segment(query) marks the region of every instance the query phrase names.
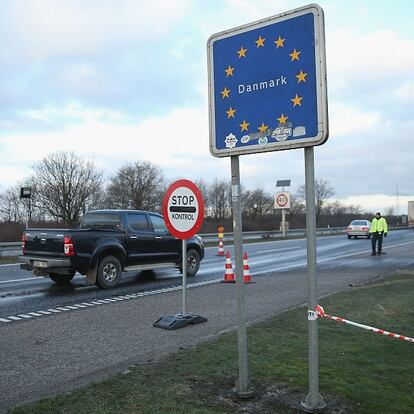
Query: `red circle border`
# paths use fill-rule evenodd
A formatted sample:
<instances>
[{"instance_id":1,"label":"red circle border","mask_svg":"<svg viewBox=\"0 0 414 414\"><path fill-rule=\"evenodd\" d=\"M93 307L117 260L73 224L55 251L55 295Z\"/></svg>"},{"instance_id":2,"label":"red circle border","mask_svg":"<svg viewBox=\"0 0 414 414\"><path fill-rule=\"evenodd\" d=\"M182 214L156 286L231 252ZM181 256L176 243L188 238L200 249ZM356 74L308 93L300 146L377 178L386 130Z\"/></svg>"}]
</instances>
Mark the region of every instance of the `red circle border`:
<instances>
[{"instance_id":1,"label":"red circle border","mask_svg":"<svg viewBox=\"0 0 414 414\"><path fill-rule=\"evenodd\" d=\"M204 201L201 192L197 186L192 182L188 180L184 179L180 179L171 184L167 190L164 196L162 206L162 210L164 221L168 229L172 235L182 240L186 240L194 236L201 227L204 219ZM198 216L196 221L193 227L189 230L185 232L180 231L175 229L171 223L168 216L168 201L171 195L176 189L182 187L189 188L195 195L197 199L199 207Z\"/></svg>"},{"instance_id":2,"label":"red circle border","mask_svg":"<svg viewBox=\"0 0 414 414\"><path fill-rule=\"evenodd\" d=\"M276 202L278 206L278 207L282 207L282 208L288 204L288 200L289 198L286 193L280 193L276 198ZM286 199L286 203L284 205L280 205L278 202L278 199L282 196L284 196Z\"/></svg>"}]
</instances>

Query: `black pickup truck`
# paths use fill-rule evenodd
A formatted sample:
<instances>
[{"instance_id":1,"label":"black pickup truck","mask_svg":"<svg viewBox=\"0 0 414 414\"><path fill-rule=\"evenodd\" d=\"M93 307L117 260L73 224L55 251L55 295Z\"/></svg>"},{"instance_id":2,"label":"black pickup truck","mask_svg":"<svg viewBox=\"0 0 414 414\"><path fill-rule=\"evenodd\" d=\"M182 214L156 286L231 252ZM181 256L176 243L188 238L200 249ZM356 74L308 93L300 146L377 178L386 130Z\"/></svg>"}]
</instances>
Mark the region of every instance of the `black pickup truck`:
<instances>
[{"instance_id":1,"label":"black pickup truck","mask_svg":"<svg viewBox=\"0 0 414 414\"><path fill-rule=\"evenodd\" d=\"M116 286L119 282L123 271L156 269L162 267L175 266L181 270L182 252L182 242L174 237L168 232L162 216L156 213L133 210L96 210L86 213L78 229L43 229L29 228L22 234L22 249L23 253L19 258L22 269L33 271L35 275L49 277L58 284L65 284L70 282L76 272L86 276L89 283L95 283L102 288L108 288ZM187 241L187 276L193 276L197 273L200 263L204 256L204 248L201 237L195 236Z\"/></svg>"}]
</instances>

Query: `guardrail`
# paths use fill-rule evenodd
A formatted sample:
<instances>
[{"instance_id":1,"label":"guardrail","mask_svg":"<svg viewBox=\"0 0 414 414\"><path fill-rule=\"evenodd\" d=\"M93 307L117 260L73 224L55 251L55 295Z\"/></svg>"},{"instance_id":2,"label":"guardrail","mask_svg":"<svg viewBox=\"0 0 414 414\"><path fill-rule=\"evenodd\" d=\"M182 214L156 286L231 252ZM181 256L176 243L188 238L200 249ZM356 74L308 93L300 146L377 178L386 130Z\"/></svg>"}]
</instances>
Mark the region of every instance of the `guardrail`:
<instances>
[{"instance_id":1,"label":"guardrail","mask_svg":"<svg viewBox=\"0 0 414 414\"><path fill-rule=\"evenodd\" d=\"M265 231L249 231L243 232L243 241L266 240L272 240L283 239L283 232L278 230L270 231ZM21 242L0 242L0 256L15 256L21 254ZM316 235L327 235L346 234L346 227L326 227L324 228L316 228ZM218 233L199 233L205 243L218 243ZM298 237L306 237L306 229L291 229L287 231L287 238ZM224 238L225 242L233 242L234 236L232 232L224 233ZM414 226L389 226L389 230L398 230L414 228Z\"/></svg>"},{"instance_id":2,"label":"guardrail","mask_svg":"<svg viewBox=\"0 0 414 414\"><path fill-rule=\"evenodd\" d=\"M21 254L21 242L0 242L0 257L7 256L16 256L20 254Z\"/></svg>"},{"instance_id":3,"label":"guardrail","mask_svg":"<svg viewBox=\"0 0 414 414\"><path fill-rule=\"evenodd\" d=\"M282 231L278 230L273 230L265 231L247 231L243 232L243 240L246 241L258 240L262 239L263 240L282 239L283 235ZM345 234L346 227L331 227L327 228L317 228L316 235L326 235ZM218 238L217 233L199 233L205 243L217 242ZM287 237L306 237L306 229L291 229L287 231ZM228 242L234 240L234 236L233 232L224 233L224 240Z\"/></svg>"}]
</instances>

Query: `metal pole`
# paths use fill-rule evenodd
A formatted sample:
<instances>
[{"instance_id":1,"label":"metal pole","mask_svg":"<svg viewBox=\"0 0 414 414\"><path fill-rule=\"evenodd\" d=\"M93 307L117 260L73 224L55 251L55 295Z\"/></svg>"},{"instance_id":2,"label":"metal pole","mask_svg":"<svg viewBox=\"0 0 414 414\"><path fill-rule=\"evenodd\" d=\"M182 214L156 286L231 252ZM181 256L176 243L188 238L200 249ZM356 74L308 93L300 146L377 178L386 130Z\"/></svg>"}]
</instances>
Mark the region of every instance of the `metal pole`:
<instances>
[{"instance_id":1,"label":"metal pole","mask_svg":"<svg viewBox=\"0 0 414 414\"><path fill-rule=\"evenodd\" d=\"M316 221L315 198L314 156L314 147L308 147L304 149L305 159L305 175L306 197L306 225L307 247L307 262L308 284L308 309L313 311L318 303L317 291L316 268ZM318 323L317 318L312 318L308 317L308 325L309 379L309 392L305 399L301 403L304 411L309 412L317 412L327 406L319 392L319 366L318 343Z\"/></svg>"},{"instance_id":2,"label":"metal pole","mask_svg":"<svg viewBox=\"0 0 414 414\"><path fill-rule=\"evenodd\" d=\"M186 316L186 298L187 278L187 251L186 246L187 244L185 239L183 239L182 242L182 262L183 282L183 286L182 290L183 296L183 309L182 314Z\"/></svg>"},{"instance_id":3,"label":"metal pole","mask_svg":"<svg viewBox=\"0 0 414 414\"><path fill-rule=\"evenodd\" d=\"M282 209L282 235L285 240L286 237L286 213L285 209Z\"/></svg>"},{"instance_id":4,"label":"metal pole","mask_svg":"<svg viewBox=\"0 0 414 414\"><path fill-rule=\"evenodd\" d=\"M243 251L242 228L241 197L239 158L238 156L231 156L231 162L232 188L232 198L233 218L235 270L237 297L238 338L238 351L239 373L238 381L236 383L235 391L238 396L243 397L250 397L253 393L249 387L248 370L247 345L245 314L244 286L243 279Z\"/></svg>"},{"instance_id":5,"label":"metal pole","mask_svg":"<svg viewBox=\"0 0 414 414\"><path fill-rule=\"evenodd\" d=\"M27 202L26 209L26 230L29 226L29 213L30 209L29 205L30 201L30 197Z\"/></svg>"}]
</instances>

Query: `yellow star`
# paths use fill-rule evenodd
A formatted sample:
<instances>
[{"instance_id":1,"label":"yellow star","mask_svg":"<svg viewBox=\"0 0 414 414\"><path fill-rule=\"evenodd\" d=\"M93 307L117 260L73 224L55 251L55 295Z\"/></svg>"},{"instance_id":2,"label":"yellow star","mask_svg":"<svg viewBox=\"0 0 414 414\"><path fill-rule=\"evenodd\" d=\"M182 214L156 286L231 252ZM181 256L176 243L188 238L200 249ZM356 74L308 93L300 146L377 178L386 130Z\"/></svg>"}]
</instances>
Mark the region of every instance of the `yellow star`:
<instances>
[{"instance_id":1,"label":"yellow star","mask_svg":"<svg viewBox=\"0 0 414 414\"><path fill-rule=\"evenodd\" d=\"M234 118L234 113L235 115L236 110L231 107L230 107L228 111L226 111L227 115L228 115L228 119L230 118Z\"/></svg>"},{"instance_id":2,"label":"yellow star","mask_svg":"<svg viewBox=\"0 0 414 414\"><path fill-rule=\"evenodd\" d=\"M278 39L273 42L275 43L277 48L282 47L284 47L284 41L286 40L279 35Z\"/></svg>"},{"instance_id":3,"label":"yellow star","mask_svg":"<svg viewBox=\"0 0 414 414\"><path fill-rule=\"evenodd\" d=\"M235 68L233 66L233 68L229 65L227 69L225 69L226 75L226 77L231 76L233 76L233 72Z\"/></svg>"},{"instance_id":4,"label":"yellow star","mask_svg":"<svg viewBox=\"0 0 414 414\"><path fill-rule=\"evenodd\" d=\"M237 50L237 52L239 56L239 58L243 57L247 57L246 56L247 49L244 49L242 46L238 52Z\"/></svg>"},{"instance_id":5,"label":"yellow star","mask_svg":"<svg viewBox=\"0 0 414 414\"><path fill-rule=\"evenodd\" d=\"M294 49L292 53L288 55L291 56L291 61L295 60L299 60L299 56L301 52L300 51L296 51L296 49Z\"/></svg>"},{"instance_id":6,"label":"yellow star","mask_svg":"<svg viewBox=\"0 0 414 414\"><path fill-rule=\"evenodd\" d=\"M226 88L226 85L225 88L224 87L223 91L220 92L222 95L223 100L225 97L229 98L229 96L230 90Z\"/></svg>"},{"instance_id":7,"label":"yellow star","mask_svg":"<svg viewBox=\"0 0 414 414\"><path fill-rule=\"evenodd\" d=\"M264 41L267 39L260 37L262 36L259 36L258 40L255 41L256 45L257 43L257 48L260 47L264 47Z\"/></svg>"},{"instance_id":8,"label":"yellow star","mask_svg":"<svg viewBox=\"0 0 414 414\"><path fill-rule=\"evenodd\" d=\"M288 118L289 117L287 117L282 114L279 118L276 119L280 122L278 123L285 124Z\"/></svg>"},{"instance_id":9,"label":"yellow star","mask_svg":"<svg viewBox=\"0 0 414 414\"><path fill-rule=\"evenodd\" d=\"M301 106L301 101L303 98L304 97L300 97L296 94L295 98L291 99L292 102L294 107L298 105L299 106Z\"/></svg>"},{"instance_id":10,"label":"yellow star","mask_svg":"<svg viewBox=\"0 0 414 414\"><path fill-rule=\"evenodd\" d=\"M258 127L258 128L261 133L262 133L266 132L269 127L270 126L264 125L263 121L260 127Z\"/></svg>"},{"instance_id":11,"label":"yellow star","mask_svg":"<svg viewBox=\"0 0 414 414\"><path fill-rule=\"evenodd\" d=\"M244 121L243 119L243 123L241 124L239 124L241 128L241 131L248 131L249 122L248 124L245 119Z\"/></svg>"},{"instance_id":12,"label":"yellow star","mask_svg":"<svg viewBox=\"0 0 414 414\"><path fill-rule=\"evenodd\" d=\"M301 70L299 74L295 76L298 78L298 83L302 82L300 81L306 82L306 79L305 79L307 75L307 73L305 73Z\"/></svg>"}]
</instances>

